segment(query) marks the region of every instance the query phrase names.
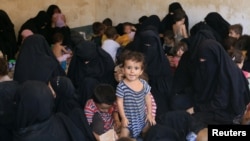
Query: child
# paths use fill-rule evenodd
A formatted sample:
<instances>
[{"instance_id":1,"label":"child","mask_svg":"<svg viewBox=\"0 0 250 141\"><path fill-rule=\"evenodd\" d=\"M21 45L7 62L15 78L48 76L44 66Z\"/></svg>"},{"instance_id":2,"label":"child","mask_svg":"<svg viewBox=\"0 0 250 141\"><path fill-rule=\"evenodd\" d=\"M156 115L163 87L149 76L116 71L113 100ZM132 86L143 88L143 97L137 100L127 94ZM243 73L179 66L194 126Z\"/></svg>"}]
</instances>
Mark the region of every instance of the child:
<instances>
[{"instance_id":1,"label":"child","mask_svg":"<svg viewBox=\"0 0 250 141\"><path fill-rule=\"evenodd\" d=\"M102 45L102 40L106 27L103 23L99 22L94 22L92 25L93 34L91 38L91 41L95 42L98 47L101 47Z\"/></svg>"},{"instance_id":2,"label":"child","mask_svg":"<svg viewBox=\"0 0 250 141\"><path fill-rule=\"evenodd\" d=\"M10 81L13 80L9 77L8 72L9 74L8 67L8 63L6 59L1 57L0 58L0 67L1 65L0 70L0 82L6 81Z\"/></svg>"},{"instance_id":3,"label":"child","mask_svg":"<svg viewBox=\"0 0 250 141\"><path fill-rule=\"evenodd\" d=\"M235 62L240 69L242 69L244 61L244 57L242 51L237 49L233 49L229 51L228 52L233 61L234 62ZM242 70L242 71L246 78L250 78L250 76L249 72Z\"/></svg>"},{"instance_id":4,"label":"child","mask_svg":"<svg viewBox=\"0 0 250 141\"><path fill-rule=\"evenodd\" d=\"M120 118L121 116L122 126L123 127L121 130L120 137L126 137L130 136L133 138L138 138L141 133L145 134L149 128L151 126L156 124L154 117L152 115L152 110L151 95L150 90L151 88L146 81L139 78L143 73L145 60L143 54L136 52L128 52L123 61L123 72L125 77L117 86L116 94L117 98L117 102ZM147 109L148 110L144 109L146 104Z\"/></svg>"},{"instance_id":5,"label":"child","mask_svg":"<svg viewBox=\"0 0 250 141\"><path fill-rule=\"evenodd\" d=\"M66 50L65 46L62 46L63 39L63 37L64 39L63 34L59 33L55 33L53 37L53 40L54 44L52 46L52 51L55 56L57 59L61 64L62 68L66 71L67 67L67 58L68 60L71 56L71 51Z\"/></svg>"},{"instance_id":6,"label":"child","mask_svg":"<svg viewBox=\"0 0 250 141\"><path fill-rule=\"evenodd\" d=\"M188 34L185 24L185 17L186 15L184 10L180 9L177 9L175 10L174 11L173 17L174 21L174 25L173 23L172 27L175 37L175 41L178 42L182 40L180 39L187 38L188 38Z\"/></svg>"},{"instance_id":7,"label":"child","mask_svg":"<svg viewBox=\"0 0 250 141\"><path fill-rule=\"evenodd\" d=\"M229 27L229 37L233 37L237 39L240 39L238 38L242 36L243 28L241 24L235 24L230 26Z\"/></svg>"},{"instance_id":8,"label":"child","mask_svg":"<svg viewBox=\"0 0 250 141\"><path fill-rule=\"evenodd\" d=\"M95 88L94 92L93 99L89 99L86 104L84 109L88 122L90 125L97 140L99 140L99 136L104 133L111 129L115 126L115 130L118 132L120 125L120 121L115 103L116 98L114 89L111 85L107 84L100 84Z\"/></svg>"},{"instance_id":9,"label":"child","mask_svg":"<svg viewBox=\"0 0 250 141\"><path fill-rule=\"evenodd\" d=\"M170 54L170 50L175 46L175 38L174 34L172 30L169 30L165 31L165 32L163 36L164 40L163 46L164 52L166 54Z\"/></svg>"},{"instance_id":10,"label":"child","mask_svg":"<svg viewBox=\"0 0 250 141\"><path fill-rule=\"evenodd\" d=\"M123 35L119 36L116 41L122 46L125 46L132 41L133 41L135 34L136 29L135 28L131 23L126 22L124 23L123 24Z\"/></svg>"},{"instance_id":11,"label":"child","mask_svg":"<svg viewBox=\"0 0 250 141\"><path fill-rule=\"evenodd\" d=\"M115 64L116 60L116 56L117 50L120 46L121 45L114 40L116 39L118 35L116 30L115 27L108 27L105 32L104 34L106 35L107 39L103 42L102 47L107 53L109 53L112 58Z\"/></svg>"},{"instance_id":12,"label":"child","mask_svg":"<svg viewBox=\"0 0 250 141\"><path fill-rule=\"evenodd\" d=\"M227 36L229 37L225 38L223 44L222 44L225 50L228 51L233 50L231 49L235 48L235 46L237 42L238 39L237 39L233 37Z\"/></svg>"},{"instance_id":13,"label":"child","mask_svg":"<svg viewBox=\"0 0 250 141\"><path fill-rule=\"evenodd\" d=\"M122 64L124 61L123 62L124 58L132 51L127 50L123 50L123 52L121 52L121 53L118 57L117 59L116 66L114 69L114 76L116 80L118 83L122 81L125 77L124 75L122 66L123 66ZM157 106L155 102L155 100L153 96L154 95L151 95L152 105L152 116L154 117L156 116L156 112ZM146 80L148 83L148 76L144 71L141 76L140 74L140 78ZM145 105L145 109L147 108Z\"/></svg>"},{"instance_id":14,"label":"child","mask_svg":"<svg viewBox=\"0 0 250 141\"><path fill-rule=\"evenodd\" d=\"M187 52L187 44L183 42L178 42L180 43L176 43L178 44L170 50L170 55L167 55L167 57L170 63L170 65L174 74L175 70L178 66L179 61L181 57L184 53L186 50Z\"/></svg>"}]
</instances>

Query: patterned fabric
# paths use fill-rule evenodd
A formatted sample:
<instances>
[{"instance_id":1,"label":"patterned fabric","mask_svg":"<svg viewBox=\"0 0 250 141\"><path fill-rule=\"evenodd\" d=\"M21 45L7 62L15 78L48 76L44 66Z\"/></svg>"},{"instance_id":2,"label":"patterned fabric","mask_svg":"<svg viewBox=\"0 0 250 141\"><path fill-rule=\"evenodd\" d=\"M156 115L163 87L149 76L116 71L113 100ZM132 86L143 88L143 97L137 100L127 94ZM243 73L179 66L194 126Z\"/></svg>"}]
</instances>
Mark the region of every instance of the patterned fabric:
<instances>
[{"instance_id":1,"label":"patterned fabric","mask_svg":"<svg viewBox=\"0 0 250 141\"><path fill-rule=\"evenodd\" d=\"M142 130L146 124L145 120L146 120L145 95L149 93L151 89L151 88L145 80L141 79L140 80L143 84L143 88L142 90L138 92L134 91L131 89L122 81L117 85L116 95L121 98L123 98L124 110L126 116L129 121L128 130L129 128L132 137L138 137Z\"/></svg>"},{"instance_id":2,"label":"patterned fabric","mask_svg":"<svg viewBox=\"0 0 250 141\"><path fill-rule=\"evenodd\" d=\"M117 111L117 105L115 104L111 107L107 113L99 111L98 107L96 105L93 100L94 99L89 99L91 100L88 100L86 104L84 109L85 113L85 115L89 124L91 124L93 122L92 119L95 113L98 112L101 116L103 120L104 124L104 128L105 132L112 128L114 122L113 119L112 114Z\"/></svg>"}]
</instances>

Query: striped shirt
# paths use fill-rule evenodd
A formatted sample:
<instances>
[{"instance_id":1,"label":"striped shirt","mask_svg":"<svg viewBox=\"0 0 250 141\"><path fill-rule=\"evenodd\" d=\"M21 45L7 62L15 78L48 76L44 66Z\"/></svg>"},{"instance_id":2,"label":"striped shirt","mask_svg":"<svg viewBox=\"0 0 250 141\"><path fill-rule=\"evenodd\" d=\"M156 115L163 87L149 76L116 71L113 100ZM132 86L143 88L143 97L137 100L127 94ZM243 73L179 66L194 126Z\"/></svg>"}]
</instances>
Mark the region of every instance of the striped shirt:
<instances>
[{"instance_id":1,"label":"striped shirt","mask_svg":"<svg viewBox=\"0 0 250 141\"><path fill-rule=\"evenodd\" d=\"M118 97L123 98L124 110L126 116L129 122L128 127L128 128L130 131L132 137L138 137L144 127L145 127L146 123L145 124L146 116L146 110L145 106L146 104L145 99L145 95L150 93L151 88L145 80L141 79L139 80L143 83L143 88L141 91L137 92L131 89L122 81L117 85L116 94Z\"/></svg>"},{"instance_id":2,"label":"striped shirt","mask_svg":"<svg viewBox=\"0 0 250 141\"><path fill-rule=\"evenodd\" d=\"M115 104L111 107L107 113L105 112L100 112L98 108L93 100L94 99L89 99L86 104L84 109L85 113L85 115L89 124L90 124L92 123L92 119L95 113L98 112L101 116L104 122L104 132L105 132L112 128L114 122L113 119L112 115L113 113L118 111L117 109L117 105Z\"/></svg>"}]
</instances>

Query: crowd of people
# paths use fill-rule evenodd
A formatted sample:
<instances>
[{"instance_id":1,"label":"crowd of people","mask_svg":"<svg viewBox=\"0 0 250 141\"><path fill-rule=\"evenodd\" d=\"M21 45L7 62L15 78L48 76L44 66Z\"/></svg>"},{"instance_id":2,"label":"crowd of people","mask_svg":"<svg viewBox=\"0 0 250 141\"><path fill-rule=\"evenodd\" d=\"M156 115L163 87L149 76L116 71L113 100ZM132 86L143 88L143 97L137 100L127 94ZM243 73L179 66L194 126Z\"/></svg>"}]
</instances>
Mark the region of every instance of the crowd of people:
<instances>
[{"instance_id":1,"label":"crowd of people","mask_svg":"<svg viewBox=\"0 0 250 141\"><path fill-rule=\"evenodd\" d=\"M106 18L102 21L94 21L92 25L93 34L90 40L86 40L80 36L72 36L72 32L66 22L66 18L58 5L50 5L46 11L40 10L36 16L27 20L21 27L16 38L13 24L6 11L0 10L0 50L2 54L0 58L0 140L13 141L101 141L105 138L110 137L112 141L156 141L160 140L183 141L203 141L208 140L208 125L222 125L249 124L250 87L248 80L250 80L250 35L244 34L241 23L231 24L217 12L211 12L207 14L203 21L196 23L193 27L189 27L189 18L181 4L177 2L169 3L169 11L162 20L156 15L143 16L139 18L138 23L123 22L114 26L111 18ZM14 68L10 68L9 60L16 60Z\"/></svg>"}]
</instances>

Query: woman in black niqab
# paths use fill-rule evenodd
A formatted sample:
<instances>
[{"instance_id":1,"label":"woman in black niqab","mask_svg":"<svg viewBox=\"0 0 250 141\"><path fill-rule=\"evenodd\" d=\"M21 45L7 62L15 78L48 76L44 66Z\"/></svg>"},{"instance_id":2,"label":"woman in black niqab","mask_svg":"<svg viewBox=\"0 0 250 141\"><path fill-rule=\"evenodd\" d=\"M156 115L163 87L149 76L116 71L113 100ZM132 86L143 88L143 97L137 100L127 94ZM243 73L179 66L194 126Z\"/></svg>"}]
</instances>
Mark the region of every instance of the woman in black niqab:
<instances>
[{"instance_id":1,"label":"woman in black niqab","mask_svg":"<svg viewBox=\"0 0 250 141\"><path fill-rule=\"evenodd\" d=\"M197 66L196 71L194 76L193 87L194 91L193 96L193 102L194 100L193 108L194 112L193 116L197 119L207 124L232 124L234 118L239 115L243 114L246 106L250 100L250 94L247 81L241 70L236 66L222 46L218 42L209 39L202 42L198 51L199 63Z\"/></svg>"},{"instance_id":2,"label":"woman in black niqab","mask_svg":"<svg viewBox=\"0 0 250 141\"><path fill-rule=\"evenodd\" d=\"M21 34L23 30L27 29L31 30L34 34L39 34L43 36L44 36L44 38L48 41L49 36L47 25L49 21L49 18L46 12L42 10L38 12L36 16L27 20L21 27L18 33L18 36L17 43L19 47L22 43L22 39L23 41Z\"/></svg>"},{"instance_id":3,"label":"woman in black niqab","mask_svg":"<svg viewBox=\"0 0 250 141\"><path fill-rule=\"evenodd\" d=\"M48 83L48 81L52 78L56 76L66 76L65 72L55 57L46 40L43 36L38 34L34 34L26 38L23 43L18 57L16 62L13 79L21 83L27 80L37 80L42 81Z\"/></svg>"},{"instance_id":4,"label":"woman in black niqab","mask_svg":"<svg viewBox=\"0 0 250 141\"><path fill-rule=\"evenodd\" d=\"M110 55L101 48L98 48L95 43L94 43L90 41L80 41L77 45L73 55L69 66L67 75L71 80L73 84L77 91L77 94L80 95L79 98L80 102L84 105L85 102L92 96L94 88L97 84L102 83L106 83L110 84L115 87L117 83L115 80L113 73L115 64Z\"/></svg>"},{"instance_id":5,"label":"woman in black niqab","mask_svg":"<svg viewBox=\"0 0 250 141\"><path fill-rule=\"evenodd\" d=\"M209 12L205 18L205 20L206 24L207 24L212 28L220 35L221 41L224 41L225 38L228 37L230 23L223 18L219 13L215 12L210 12L210 14Z\"/></svg>"},{"instance_id":6,"label":"woman in black niqab","mask_svg":"<svg viewBox=\"0 0 250 141\"><path fill-rule=\"evenodd\" d=\"M188 38L189 46L188 50L183 54L179 62L179 64L175 72L173 80L172 91L173 96L171 102L171 109L174 110L182 110L187 108L190 104L189 100L187 101L186 98L189 99L189 96L189 95L193 93L192 90L193 75L195 74L195 69L198 64L199 64L198 57L198 52L200 45L204 40L209 39L215 40L213 34L210 30L204 29L206 30L200 29L202 30L197 31L197 33L193 34Z\"/></svg>"},{"instance_id":7,"label":"woman in black niqab","mask_svg":"<svg viewBox=\"0 0 250 141\"><path fill-rule=\"evenodd\" d=\"M54 99L51 91L45 83L38 81L32 80L34 81L30 80L25 82L21 85L17 91L16 96L17 107L16 126L15 132L14 141L69 141L80 141L85 140L85 136L83 134L74 124L68 117L61 113L55 114L53 112L54 103Z\"/></svg>"}]
</instances>

